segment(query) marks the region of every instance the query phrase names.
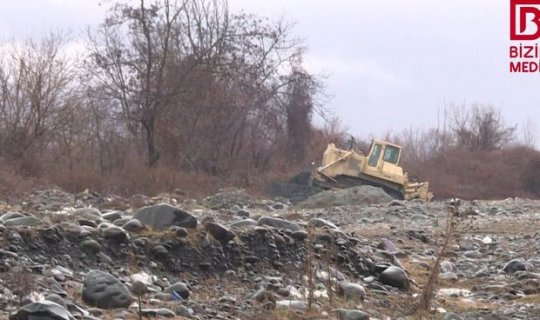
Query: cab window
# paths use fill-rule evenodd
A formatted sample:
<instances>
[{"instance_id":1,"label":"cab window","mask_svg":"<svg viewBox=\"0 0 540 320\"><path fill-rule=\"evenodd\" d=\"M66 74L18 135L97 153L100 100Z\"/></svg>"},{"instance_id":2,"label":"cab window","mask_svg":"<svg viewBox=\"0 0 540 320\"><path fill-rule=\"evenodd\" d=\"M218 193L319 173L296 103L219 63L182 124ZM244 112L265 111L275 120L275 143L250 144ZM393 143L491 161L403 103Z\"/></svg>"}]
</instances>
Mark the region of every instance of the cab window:
<instances>
[{"instance_id":1,"label":"cab window","mask_svg":"<svg viewBox=\"0 0 540 320\"><path fill-rule=\"evenodd\" d=\"M399 157L399 152L400 152L399 148L393 146L387 145L389 146L386 146L383 157L383 161L385 161L393 164L397 164Z\"/></svg>"},{"instance_id":2,"label":"cab window","mask_svg":"<svg viewBox=\"0 0 540 320\"><path fill-rule=\"evenodd\" d=\"M377 164L381 151L381 145L379 144L375 144L373 147L371 154L368 161L368 165L373 167L377 166Z\"/></svg>"}]
</instances>

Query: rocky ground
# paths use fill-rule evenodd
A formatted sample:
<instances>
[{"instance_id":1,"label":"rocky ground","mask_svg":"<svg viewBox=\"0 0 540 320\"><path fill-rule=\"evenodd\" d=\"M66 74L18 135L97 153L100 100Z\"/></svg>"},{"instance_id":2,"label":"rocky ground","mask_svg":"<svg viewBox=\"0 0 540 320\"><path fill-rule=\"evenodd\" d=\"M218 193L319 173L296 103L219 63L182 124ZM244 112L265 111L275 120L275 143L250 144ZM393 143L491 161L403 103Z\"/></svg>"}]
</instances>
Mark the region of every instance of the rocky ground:
<instances>
[{"instance_id":1,"label":"rocky ground","mask_svg":"<svg viewBox=\"0 0 540 320\"><path fill-rule=\"evenodd\" d=\"M17 203L0 205L0 311L0 319L138 319L139 311L144 318L213 319L540 319L540 202L520 199L462 202L456 215L456 232L450 237L445 237L449 212L448 202L396 201L374 187L360 187L344 191L319 194L294 206L286 199L265 200L240 190L227 190L200 201L185 198L182 194L169 194L151 198L137 194L129 199L86 192L74 195L57 190L48 190L32 193ZM416 307L430 274L437 275L438 283L433 289L431 311L421 311ZM446 253L437 272L433 271L434 261L441 251L445 238L449 240Z\"/></svg>"}]
</instances>

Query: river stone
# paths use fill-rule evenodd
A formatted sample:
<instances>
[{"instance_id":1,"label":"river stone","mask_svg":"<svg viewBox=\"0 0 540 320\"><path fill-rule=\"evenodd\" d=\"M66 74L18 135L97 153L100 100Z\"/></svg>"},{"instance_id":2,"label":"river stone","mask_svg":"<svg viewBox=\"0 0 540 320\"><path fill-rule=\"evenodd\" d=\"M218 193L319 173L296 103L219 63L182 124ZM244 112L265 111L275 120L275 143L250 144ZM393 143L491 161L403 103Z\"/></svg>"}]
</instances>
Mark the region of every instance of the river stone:
<instances>
[{"instance_id":1,"label":"river stone","mask_svg":"<svg viewBox=\"0 0 540 320\"><path fill-rule=\"evenodd\" d=\"M157 204L159 205L149 206L138 209L134 215L134 218L139 220L144 224L156 229L165 229L171 226L178 226L192 229L196 228L198 223L196 218L190 213L182 209L166 204Z\"/></svg>"},{"instance_id":2,"label":"river stone","mask_svg":"<svg viewBox=\"0 0 540 320\"><path fill-rule=\"evenodd\" d=\"M370 319L369 315L364 312L360 310L341 309L337 309L336 311L338 316L338 319L343 320L368 320Z\"/></svg>"},{"instance_id":3,"label":"river stone","mask_svg":"<svg viewBox=\"0 0 540 320\"><path fill-rule=\"evenodd\" d=\"M172 311L168 309L164 308L161 308L157 309L142 309L140 314L146 318L154 318L158 317L159 318L163 317L168 318L174 318L176 314Z\"/></svg>"},{"instance_id":4,"label":"river stone","mask_svg":"<svg viewBox=\"0 0 540 320\"><path fill-rule=\"evenodd\" d=\"M516 272L517 271L526 271L526 265L524 260L522 259L515 259L510 261L503 267L503 271L508 274L511 274Z\"/></svg>"},{"instance_id":5,"label":"river stone","mask_svg":"<svg viewBox=\"0 0 540 320\"><path fill-rule=\"evenodd\" d=\"M274 217L264 216L260 218L259 219L257 223L259 225L265 225L274 227L278 229L285 229L293 231L297 231L301 229L299 225L298 224L284 219Z\"/></svg>"},{"instance_id":6,"label":"river stone","mask_svg":"<svg viewBox=\"0 0 540 320\"><path fill-rule=\"evenodd\" d=\"M223 244L227 243L235 237L235 234L220 224L212 222L210 222L205 225L205 229L217 240Z\"/></svg>"},{"instance_id":7,"label":"river stone","mask_svg":"<svg viewBox=\"0 0 540 320\"><path fill-rule=\"evenodd\" d=\"M143 226L142 222L137 219L131 219L124 224L123 224L122 228L130 232L138 232L144 229L144 224Z\"/></svg>"},{"instance_id":8,"label":"river stone","mask_svg":"<svg viewBox=\"0 0 540 320\"><path fill-rule=\"evenodd\" d=\"M102 232L103 238L120 242L126 242L129 240L129 236L127 232L123 229L119 227L115 226L111 226L102 230Z\"/></svg>"},{"instance_id":9,"label":"river stone","mask_svg":"<svg viewBox=\"0 0 540 320\"><path fill-rule=\"evenodd\" d=\"M350 282L341 282L339 285L339 293L343 296L349 299L354 300L363 300L366 294L366 292L363 286L359 284Z\"/></svg>"},{"instance_id":10,"label":"river stone","mask_svg":"<svg viewBox=\"0 0 540 320\"><path fill-rule=\"evenodd\" d=\"M255 220L248 218L245 219L233 222L230 226L230 228L241 229L246 229L257 225L257 223Z\"/></svg>"},{"instance_id":11,"label":"river stone","mask_svg":"<svg viewBox=\"0 0 540 320\"><path fill-rule=\"evenodd\" d=\"M378 249L392 253L396 253L400 251L398 249L393 242L387 239L383 239L377 246L377 250Z\"/></svg>"},{"instance_id":12,"label":"river stone","mask_svg":"<svg viewBox=\"0 0 540 320\"><path fill-rule=\"evenodd\" d=\"M114 221L119 219L122 218L122 212L120 211L112 211L110 212L104 213L102 214L102 218L111 222L115 222Z\"/></svg>"},{"instance_id":13,"label":"river stone","mask_svg":"<svg viewBox=\"0 0 540 320\"><path fill-rule=\"evenodd\" d=\"M14 316L10 317L10 319L15 320L70 320L72 317L68 310L67 310L62 306L54 302L45 300L45 301L31 303L23 306L17 312Z\"/></svg>"},{"instance_id":14,"label":"river stone","mask_svg":"<svg viewBox=\"0 0 540 320\"><path fill-rule=\"evenodd\" d=\"M452 272L454 271L454 267L453 263L447 260L445 260L441 262L440 267L441 272L445 273L446 272Z\"/></svg>"},{"instance_id":15,"label":"river stone","mask_svg":"<svg viewBox=\"0 0 540 320\"><path fill-rule=\"evenodd\" d=\"M339 229L335 224L327 220L320 218L314 218L309 221L309 224L317 228L324 228L335 229Z\"/></svg>"},{"instance_id":16,"label":"river stone","mask_svg":"<svg viewBox=\"0 0 540 320\"><path fill-rule=\"evenodd\" d=\"M398 267L394 266L390 266L383 271L380 275L379 280L384 284L392 286L401 289L407 290L409 287L409 280L407 275L404 270Z\"/></svg>"},{"instance_id":17,"label":"river stone","mask_svg":"<svg viewBox=\"0 0 540 320\"><path fill-rule=\"evenodd\" d=\"M165 289L164 292L169 294L173 292L173 291L180 295L183 299L188 299L190 294L189 290L186 284L180 281L178 281Z\"/></svg>"},{"instance_id":18,"label":"river stone","mask_svg":"<svg viewBox=\"0 0 540 320\"><path fill-rule=\"evenodd\" d=\"M33 227L45 224L44 221L36 217L32 216L23 216L25 217L13 218L8 220L4 222L4 225L10 227L18 226Z\"/></svg>"},{"instance_id":19,"label":"river stone","mask_svg":"<svg viewBox=\"0 0 540 320\"><path fill-rule=\"evenodd\" d=\"M92 270L86 274L82 292L82 297L85 302L91 306L92 306L104 309L126 308L133 302L133 298L125 285L112 275L106 272L98 270Z\"/></svg>"},{"instance_id":20,"label":"river stone","mask_svg":"<svg viewBox=\"0 0 540 320\"><path fill-rule=\"evenodd\" d=\"M0 221L4 222L5 221L16 218L24 217L24 215L18 212L6 212L6 213L0 216Z\"/></svg>"},{"instance_id":21,"label":"river stone","mask_svg":"<svg viewBox=\"0 0 540 320\"><path fill-rule=\"evenodd\" d=\"M101 213L98 209L94 208L80 208L74 210L73 215L77 217L78 218L82 218L94 221L94 222L101 221L102 217L101 218Z\"/></svg>"}]
</instances>

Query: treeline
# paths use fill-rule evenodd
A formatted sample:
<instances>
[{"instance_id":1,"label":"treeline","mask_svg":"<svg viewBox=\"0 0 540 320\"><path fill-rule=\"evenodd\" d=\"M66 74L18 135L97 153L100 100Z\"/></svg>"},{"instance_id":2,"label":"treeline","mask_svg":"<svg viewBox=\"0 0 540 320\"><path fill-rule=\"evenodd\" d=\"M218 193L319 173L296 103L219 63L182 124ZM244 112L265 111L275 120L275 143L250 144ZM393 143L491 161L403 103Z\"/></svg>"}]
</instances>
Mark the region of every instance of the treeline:
<instances>
[{"instance_id":1,"label":"treeline","mask_svg":"<svg viewBox=\"0 0 540 320\"><path fill-rule=\"evenodd\" d=\"M258 183L260 178L273 172L291 172L321 152L331 137L322 130L310 126L313 112L324 112L321 100L323 96L320 80L302 67L302 59L305 49L291 33L291 26L281 21L275 22L245 13L232 14L225 0L146 1L141 0L134 5L128 1L115 2L99 27L89 31L84 51L77 55L66 55L66 38L61 34L50 34L39 41L29 40L0 48L0 158L3 162L4 180L16 180L17 175L59 185L71 191L91 188L120 193L140 192L151 193L179 188L186 190L202 189L207 191L223 182L248 187Z\"/></svg>"},{"instance_id":2,"label":"treeline","mask_svg":"<svg viewBox=\"0 0 540 320\"><path fill-rule=\"evenodd\" d=\"M509 197L539 198L540 194L540 153L535 148L536 131L532 122L521 128L522 137L518 137L518 126L506 124L499 110L489 105L471 105L473 106L451 107L446 109L438 127L425 130L408 129L400 133L388 133L386 138L405 147L403 165L411 177L420 180L429 181L436 198L444 198L457 197L467 199L503 199Z\"/></svg>"},{"instance_id":3,"label":"treeline","mask_svg":"<svg viewBox=\"0 0 540 320\"><path fill-rule=\"evenodd\" d=\"M46 184L56 185L73 192L90 189L127 195L138 192L151 194L178 189L191 194L210 193L226 185L263 190L266 184L277 179L287 179L299 171L319 163L327 143L334 142L344 148L350 147L350 137L336 119L328 121L323 128L312 127L313 113L325 114L323 86L320 79L303 68L302 63L305 47L292 33L292 26L282 21L276 22L245 13L230 13L226 0L141 0L110 3L110 10L99 27L89 30L83 49L76 54L67 54L68 39L62 33L53 33L38 40L17 41L0 47L0 195L15 195ZM530 141L524 145L515 144L517 127L506 125L496 109L488 106L475 106L467 109L452 109L442 117L443 123L430 130L411 129L381 137L405 145L404 166L411 176L430 181L436 197L497 198L512 196L537 197L540 192L540 157Z\"/></svg>"}]
</instances>

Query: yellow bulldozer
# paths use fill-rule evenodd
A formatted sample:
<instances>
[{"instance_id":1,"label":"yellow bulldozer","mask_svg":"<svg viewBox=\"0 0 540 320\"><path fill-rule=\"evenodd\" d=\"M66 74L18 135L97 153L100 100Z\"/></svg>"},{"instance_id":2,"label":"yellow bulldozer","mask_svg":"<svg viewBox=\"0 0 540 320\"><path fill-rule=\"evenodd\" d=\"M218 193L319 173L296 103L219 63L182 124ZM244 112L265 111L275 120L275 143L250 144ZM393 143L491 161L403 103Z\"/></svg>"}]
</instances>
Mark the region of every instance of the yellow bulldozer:
<instances>
[{"instance_id":1,"label":"yellow bulldozer","mask_svg":"<svg viewBox=\"0 0 540 320\"><path fill-rule=\"evenodd\" d=\"M386 192L395 198L408 200L417 198L430 201L433 195L429 190L429 182L411 182L407 175L399 164L401 159L402 151L402 147L398 145L384 141L374 139L371 144L368 155L352 150L345 150L337 148L333 143L329 144L323 155L322 165L311 172L308 184L320 187L324 189L337 188L344 188L361 185L371 185L383 188Z\"/></svg>"}]
</instances>

